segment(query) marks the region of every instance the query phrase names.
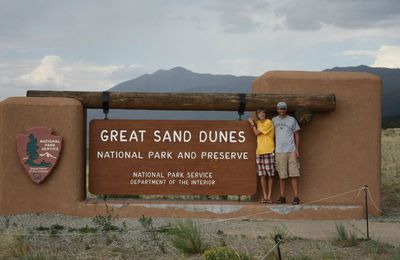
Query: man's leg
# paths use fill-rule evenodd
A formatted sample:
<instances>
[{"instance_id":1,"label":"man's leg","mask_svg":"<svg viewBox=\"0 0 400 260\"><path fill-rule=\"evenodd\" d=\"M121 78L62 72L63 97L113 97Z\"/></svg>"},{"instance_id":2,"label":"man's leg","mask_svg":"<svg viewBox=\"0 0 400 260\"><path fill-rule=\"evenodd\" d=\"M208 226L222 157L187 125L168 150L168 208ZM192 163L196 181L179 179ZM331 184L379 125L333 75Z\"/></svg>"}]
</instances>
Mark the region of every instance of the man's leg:
<instances>
[{"instance_id":1,"label":"man's leg","mask_svg":"<svg viewBox=\"0 0 400 260\"><path fill-rule=\"evenodd\" d=\"M281 197L285 197L285 189L286 179L280 179L280 195Z\"/></svg>"},{"instance_id":2,"label":"man's leg","mask_svg":"<svg viewBox=\"0 0 400 260\"><path fill-rule=\"evenodd\" d=\"M298 179L300 175L300 165L298 160L296 157L294 151L293 153L289 153L289 158L288 162L289 166L289 175L291 178L291 185L293 190L294 196L294 198L292 204L296 205L300 203L300 200L298 196Z\"/></svg>"},{"instance_id":3,"label":"man's leg","mask_svg":"<svg viewBox=\"0 0 400 260\"><path fill-rule=\"evenodd\" d=\"M292 177L291 179L291 183L295 198L296 197L298 197L298 184L297 177Z\"/></svg>"},{"instance_id":4,"label":"man's leg","mask_svg":"<svg viewBox=\"0 0 400 260\"><path fill-rule=\"evenodd\" d=\"M276 162L276 168L278 172L279 176L280 188L280 197L277 203L286 203L285 196L285 189L286 179L288 176L288 160L287 153L277 153L275 154Z\"/></svg>"},{"instance_id":5,"label":"man's leg","mask_svg":"<svg viewBox=\"0 0 400 260\"><path fill-rule=\"evenodd\" d=\"M269 187L268 191L268 195L267 199L270 200L271 200L272 193L273 183L273 176L269 176L268 179L268 189Z\"/></svg>"}]
</instances>

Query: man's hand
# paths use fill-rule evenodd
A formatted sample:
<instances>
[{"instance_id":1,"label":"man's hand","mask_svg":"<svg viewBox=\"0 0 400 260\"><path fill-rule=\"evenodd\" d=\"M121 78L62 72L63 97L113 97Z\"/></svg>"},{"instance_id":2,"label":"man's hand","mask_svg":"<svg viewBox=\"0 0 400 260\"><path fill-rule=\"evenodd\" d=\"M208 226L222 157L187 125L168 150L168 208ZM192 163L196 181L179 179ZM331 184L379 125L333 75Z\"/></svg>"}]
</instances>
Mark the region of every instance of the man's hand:
<instances>
[{"instance_id":1,"label":"man's hand","mask_svg":"<svg viewBox=\"0 0 400 260\"><path fill-rule=\"evenodd\" d=\"M296 149L295 151L295 155L298 160L300 158L300 154L299 150Z\"/></svg>"}]
</instances>

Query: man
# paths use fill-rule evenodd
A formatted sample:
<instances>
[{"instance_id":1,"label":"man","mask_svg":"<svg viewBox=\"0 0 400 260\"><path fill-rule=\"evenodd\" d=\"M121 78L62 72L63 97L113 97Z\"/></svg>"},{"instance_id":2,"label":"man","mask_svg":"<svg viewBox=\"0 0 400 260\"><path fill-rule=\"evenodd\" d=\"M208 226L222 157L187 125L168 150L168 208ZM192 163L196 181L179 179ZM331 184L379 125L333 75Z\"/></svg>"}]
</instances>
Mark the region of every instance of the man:
<instances>
[{"instance_id":1,"label":"man","mask_svg":"<svg viewBox=\"0 0 400 260\"><path fill-rule=\"evenodd\" d=\"M299 132L300 128L295 118L287 115L287 104L284 102L279 102L277 105L278 116L276 116L272 119L275 129L275 136L276 142L275 154L276 168L278 172L280 180L280 197L277 203L280 204L286 203L285 192L285 186L286 180L289 176L291 179L291 183L294 195L294 198L291 204L296 205L300 203L300 200L298 196L298 178L300 175L299 169L300 169L299 161L300 156L299 147L300 137Z\"/></svg>"}]
</instances>

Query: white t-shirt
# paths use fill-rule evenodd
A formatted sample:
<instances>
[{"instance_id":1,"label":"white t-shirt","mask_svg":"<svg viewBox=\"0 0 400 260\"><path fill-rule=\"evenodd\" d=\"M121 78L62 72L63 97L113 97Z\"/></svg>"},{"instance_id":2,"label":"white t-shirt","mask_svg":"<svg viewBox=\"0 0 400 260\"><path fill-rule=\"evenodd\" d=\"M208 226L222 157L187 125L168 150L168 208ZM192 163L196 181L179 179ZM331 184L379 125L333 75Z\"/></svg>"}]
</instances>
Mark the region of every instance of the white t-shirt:
<instances>
[{"instance_id":1,"label":"white t-shirt","mask_svg":"<svg viewBox=\"0 0 400 260\"><path fill-rule=\"evenodd\" d=\"M295 147L294 133L300 129L296 119L288 115L283 118L279 117L280 116L276 116L272 119L275 129L275 134L276 146L275 153L283 153L294 152L296 148Z\"/></svg>"}]
</instances>

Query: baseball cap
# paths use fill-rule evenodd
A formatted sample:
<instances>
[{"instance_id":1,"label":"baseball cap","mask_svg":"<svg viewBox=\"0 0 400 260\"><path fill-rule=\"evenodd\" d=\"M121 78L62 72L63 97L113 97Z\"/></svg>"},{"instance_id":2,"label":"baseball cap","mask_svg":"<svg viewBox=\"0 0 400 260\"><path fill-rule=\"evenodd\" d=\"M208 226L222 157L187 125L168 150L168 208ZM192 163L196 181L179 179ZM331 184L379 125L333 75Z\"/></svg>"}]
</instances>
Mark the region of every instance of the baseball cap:
<instances>
[{"instance_id":1,"label":"baseball cap","mask_svg":"<svg viewBox=\"0 0 400 260\"><path fill-rule=\"evenodd\" d=\"M277 104L277 108L280 109L287 109L287 104L284 102L280 102Z\"/></svg>"}]
</instances>

